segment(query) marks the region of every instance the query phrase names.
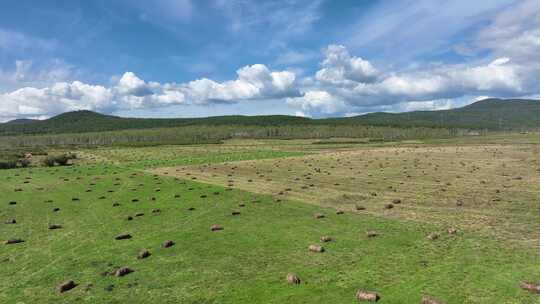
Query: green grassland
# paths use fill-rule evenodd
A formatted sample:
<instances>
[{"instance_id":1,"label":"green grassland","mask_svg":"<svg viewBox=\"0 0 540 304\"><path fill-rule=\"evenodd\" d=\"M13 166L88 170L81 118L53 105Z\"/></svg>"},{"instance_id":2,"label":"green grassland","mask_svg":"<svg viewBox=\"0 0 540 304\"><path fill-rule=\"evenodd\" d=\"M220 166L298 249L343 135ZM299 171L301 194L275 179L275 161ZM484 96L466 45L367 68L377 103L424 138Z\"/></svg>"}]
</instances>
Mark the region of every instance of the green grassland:
<instances>
[{"instance_id":1,"label":"green grassland","mask_svg":"<svg viewBox=\"0 0 540 304\"><path fill-rule=\"evenodd\" d=\"M231 141L221 145L80 149L74 166L49 168L37 167L0 171L0 239L21 238L23 243L0 246L0 303L328 303L356 303L356 289L376 290L381 296L379 303L419 303L422 295L429 295L448 303L540 303L539 296L519 289L521 280L540 281L540 254L538 247L503 241L493 236L460 229L456 235L447 234L448 224L392 218L376 214L348 212L339 216L335 209L286 198L278 201L275 197L166 175L154 175L147 170L161 166L198 165L275 158L285 161L327 153L346 153L352 149L372 149L368 145L352 143L348 140L315 144L311 141ZM66 280L74 280L79 286L61 295L55 287ZM108 274L123 265L136 271L122 278ZM288 285L284 277L290 272L296 273L303 282L299 285ZM321 253L308 252L310 244L322 244L327 251ZM136 258L139 250L148 249L152 255L142 261ZM130 240L115 240L115 236L126 233L133 235ZM160 248L165 240L174 240L175 246L168 248ZM321 243L319 238L324 235L332 236L333 242ZM432 240L425 238L432 233L440 233L440 239ZM210 226L220 224L225 230L212 232ZM48 224L61 224L62 229L48 230ZM370 239L366 236L366 231L376 231L379 235ZM17 224L3 224L7 219L16 219ZM315 213L325 214L326 218L316 219Z\"/></svg>"}]
</instances>

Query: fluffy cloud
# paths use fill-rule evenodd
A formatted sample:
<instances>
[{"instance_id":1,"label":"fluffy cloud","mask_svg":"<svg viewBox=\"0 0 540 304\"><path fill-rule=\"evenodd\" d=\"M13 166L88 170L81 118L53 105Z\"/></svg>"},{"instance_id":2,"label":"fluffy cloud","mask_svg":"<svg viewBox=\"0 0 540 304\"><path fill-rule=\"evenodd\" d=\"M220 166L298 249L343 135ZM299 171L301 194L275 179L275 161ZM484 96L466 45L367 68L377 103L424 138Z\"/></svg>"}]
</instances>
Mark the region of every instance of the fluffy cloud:
<instances>
[{"instance_id":1,"label":"fluffy cloud","mask_svg":"<svg viewBox=\"0 0 540 304\"><path fill-rule=\"evenodd\" d=\"M203 104L211 102L234 102L240 100L250 100L257 99L278 98L296 94L295 82L296 78L294 73L287 71L271 72L265 65L259 64L243 67L237 71L238 79L221 83L205 78L190 82L185 85L180 86L180 90L186 94L194 103Z\"/></svg>"},{"instance_id":2,"label":"fluffy cloud","mask_svg":"<svg viewBox=\"0 0 540 304\"><path fill-rule=\"evenodd\" d=\"M330 45L325 51L326 58L322 63L323 68L316 73L315 77L318 81L334 85L350 85L359 82L371 82L376 80L379 72L374 68L370 62L358 57L352 57L344 46L338 45Z\"/></svg>"},{"instance_id":3,"label":"fluffy cloud","mask_svg":"<svg viewBox=\"0 0 540 304\"><path fill-rule=\"evenodd\" d=\"M322 63L322 69L316 72L315 77L307 80L303 96L286 100L288 104L310 114L317 116L332 114L337 115L343 115L349 112L366 112L376 110L400 110L414 108L426 109L430 104L432 109L441 108L440 103L433 103L434 100L450 99L470 95L514 96L529 94L532 89L528 83L530 76L530 71L506 57L498 58L486 63L445 65L421 67L414 70L401 73L391 72L381 73L369 62L358 57L351 56L343 46L330 46L326 52L326 58ZM416 102L410 107L405 107L403 102Z\"/></svg>"},{"instance_id":4,"label":"fluffy cloud","mask_svg":"<svg viewBox=\"0 0 540 304\"><path fill-rule=\"evenodd\" d=\"M201 79L182 84L149 82L144 81L131 72L125 72L115 85L108 87L86 84L79 81L69 82L58 82L43 88L26 87L0 95L0 121L19 117L37 117L48 116L67 111L86 109L108 112L125 109L151 108L176 104L206 104L218 102L232 103L244 100L257 100L298 95L295 84L296 78L294 73L287 71L271 71L266 66L258 64L241 68L237 72L237 79L220 83L206 78Z\"/></svg>"}]
</instances>

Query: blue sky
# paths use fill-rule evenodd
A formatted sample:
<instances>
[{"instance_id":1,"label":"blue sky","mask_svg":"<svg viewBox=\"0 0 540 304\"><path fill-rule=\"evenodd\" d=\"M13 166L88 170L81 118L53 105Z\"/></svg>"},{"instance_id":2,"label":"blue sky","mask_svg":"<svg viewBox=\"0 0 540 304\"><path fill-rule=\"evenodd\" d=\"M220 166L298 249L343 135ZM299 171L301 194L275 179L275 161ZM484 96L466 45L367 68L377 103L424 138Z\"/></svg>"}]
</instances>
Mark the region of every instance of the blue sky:
<instances>
[{"instance_id":1,"label":"blue sky","mask_svg":"<svg viewBox=\"0 0 540 304\"><path fill-rule=\"evenodd\" d=\"M538 85L540 50L540 1L530 0L451 1L435 0L274 0L262 1L234 0L145 0L44 1L4 0L0 12L0 121L24 117L45 118L65 111L87 109L127 116L180 117L238 114L286 114L318 117L346 116L375 111L400 111L449 108L464 105L486 96L503 97L536 97L540 92Z\"/></svg>"}]
</instances>

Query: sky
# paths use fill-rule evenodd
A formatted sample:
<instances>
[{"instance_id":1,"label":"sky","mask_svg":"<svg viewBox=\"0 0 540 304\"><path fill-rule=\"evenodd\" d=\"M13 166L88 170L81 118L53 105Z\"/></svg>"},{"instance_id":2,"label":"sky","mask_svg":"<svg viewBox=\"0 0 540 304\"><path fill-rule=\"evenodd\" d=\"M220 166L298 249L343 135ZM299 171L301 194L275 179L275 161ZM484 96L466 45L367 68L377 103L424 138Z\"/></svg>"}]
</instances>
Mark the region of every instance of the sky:
<instances>
[{"instance_id":1,"label":"sky","mask_svg":"<svg viewBox=\"0 0 540 304\"><path fill-rule=\"evenodd\" d=\"M351 116L376 111L396 112L455 108L488 97L540 98L540 1L535 0L281 0L64 0L3 0L0 6L0 121L22 118L44 119L66 111L89 110L128 117L193 117L240 114L245 115L282 114L313 117Z\"/></svg>"}]
</instances>

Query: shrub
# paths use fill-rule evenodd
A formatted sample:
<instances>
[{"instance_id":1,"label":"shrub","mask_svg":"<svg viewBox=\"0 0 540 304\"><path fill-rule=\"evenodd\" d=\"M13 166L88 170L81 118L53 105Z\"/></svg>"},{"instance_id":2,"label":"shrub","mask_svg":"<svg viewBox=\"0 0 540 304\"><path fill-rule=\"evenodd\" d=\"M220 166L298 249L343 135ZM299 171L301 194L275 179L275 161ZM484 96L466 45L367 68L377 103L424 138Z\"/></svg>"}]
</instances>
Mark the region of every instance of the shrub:
<instances>
[{"instance_id":1,"label":"shrub","mask_svg":"<svg viewBox=\"0 0 540 304\"><path fill-rule=\"evenodd\" d=\"M20 166L24 168L29 166L31 163L31 161L30 160L26 158L21 158L23 159L19 159L19 162Z\"/></svg>"},{"instance_id":2,"label":"shrub","mask_svg":"<svg viewBox=\"0 0 540 304\"><path fill-rule=\"evenodd\" d=\"M52 167L55 165L55 157L53 156L49 156L44 159L43 158L43 163L45 166Z\"/></svg>"},{"instance_id":3,"label":"shrub","mask_svg":"<svg viewBox=\"0 0 540 304\"><path fill-rule=\"evenodd\" d=\"M17 167L17 161L15 160L0 160L0 169L12 169Z\"/></svg>"},{"instance_id":4,"label":"shrub","mask_svg":"<svg viewBox=\"0 0 540 304\"><path fill-rule=\"evenodd\" d=\"M75 159L77 158L76 154L71 153L67 154L55 155L57 156L50 155L43 160L43 165L51 167L57 165L61 166L65 166L69 164L69 160Z\"/></svg>"}]
</instances>

